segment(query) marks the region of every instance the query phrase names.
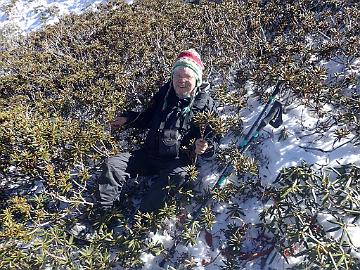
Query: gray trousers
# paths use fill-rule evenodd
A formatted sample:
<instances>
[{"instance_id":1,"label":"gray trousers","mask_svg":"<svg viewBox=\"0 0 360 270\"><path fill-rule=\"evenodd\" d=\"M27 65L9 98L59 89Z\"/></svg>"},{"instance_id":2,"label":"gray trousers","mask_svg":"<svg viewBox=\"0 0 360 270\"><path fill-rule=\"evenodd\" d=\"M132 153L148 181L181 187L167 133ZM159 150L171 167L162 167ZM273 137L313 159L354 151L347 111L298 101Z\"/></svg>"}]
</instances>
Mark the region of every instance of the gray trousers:
<instances>
[{"instance_id":1,"label":"gray trousers","mask_svg":"<svg viewBox=\"0 0 360 270\"><path fill-rule=\"evenodd\" d=\"M168 159L155 157L150 155L144 150L140 149L133 152L122 153L107 159L104 164L102 172L98 180L98 187L97 194L99 206L106 209L112 207L115 200L120 196L121 200L121 192L123 187L129 178L133 178L137 176L157 176L152 179L152 184L149 191L144 196L140 204L140 210L143 212L149 212L154 211L164 206L168 193L165 189L169 184L178 188L184 183L186 176L185 167L191 163L185 154L177 159Z\"/></svg>"}]
</instances>

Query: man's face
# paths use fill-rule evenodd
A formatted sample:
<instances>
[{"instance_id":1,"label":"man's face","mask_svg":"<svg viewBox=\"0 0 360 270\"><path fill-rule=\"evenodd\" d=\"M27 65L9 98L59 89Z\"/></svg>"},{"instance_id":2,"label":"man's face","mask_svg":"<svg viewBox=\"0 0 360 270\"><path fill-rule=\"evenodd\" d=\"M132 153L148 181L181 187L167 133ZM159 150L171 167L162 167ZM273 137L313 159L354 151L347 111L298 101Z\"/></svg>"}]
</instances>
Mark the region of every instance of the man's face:
<instances>
[{"instance_id":1,"label":"man's face","mask_svg":"<svg viewBox=\"0 0 360 270\"><path fill-rule=\"evenodd\" d=\"M173 76L173 85L176 93L179 98L182 98L189 97L194 89L196 85L196 78L194 73L191 69L184 67L179 67L175 69Z\"/></svg>"}]
</instances>

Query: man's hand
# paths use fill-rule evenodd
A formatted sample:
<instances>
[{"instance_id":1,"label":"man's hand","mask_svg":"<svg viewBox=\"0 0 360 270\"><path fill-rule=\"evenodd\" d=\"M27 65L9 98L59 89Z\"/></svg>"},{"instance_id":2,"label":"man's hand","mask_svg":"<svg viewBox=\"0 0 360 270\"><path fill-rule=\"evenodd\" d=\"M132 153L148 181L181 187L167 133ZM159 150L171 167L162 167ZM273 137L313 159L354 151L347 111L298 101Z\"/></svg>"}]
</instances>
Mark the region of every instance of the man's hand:
<instances>
[{"instance_id":1,"label":"man's hand","mask_svg":"<svg viewBox=\"0 0 360 270\"><path fill-rule=\"evenodd\" d=\"M116 117L113 122L110 123L111 127L112 132L113 131L118 129L122 126L127 122L127 118L125 117L118 116L120 117Z\"/></svg>"},{"instance_id":2,"label":"man's hand","mask_svg":"<svg viewBox=\"0 0 360 270\"><path fill-rule=\"evenodd\" d=\"M200 139L202 138L195 140L195 153L199 155L204 154L202 153L206 153L205 152L208 147L208 144L205 139Z\"/></svg>"}]
</instances>

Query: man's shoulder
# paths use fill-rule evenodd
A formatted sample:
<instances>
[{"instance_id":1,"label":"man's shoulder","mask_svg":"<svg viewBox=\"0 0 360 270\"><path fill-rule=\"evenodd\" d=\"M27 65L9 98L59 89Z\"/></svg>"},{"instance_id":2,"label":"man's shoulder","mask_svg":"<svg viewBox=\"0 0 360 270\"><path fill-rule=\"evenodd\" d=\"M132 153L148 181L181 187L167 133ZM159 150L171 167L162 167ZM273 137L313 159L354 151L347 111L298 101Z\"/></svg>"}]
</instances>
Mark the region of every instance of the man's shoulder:
<instances>
[{"instance_id":1,"label":"man's shoulder","mask_svg":"<svg viewBox=\"0 0 360 270\"><path fill-rule=\"evenodd\" d=\"M166 95L169 90L170 86L171 86L170 83L171 82L167 82L163 84L158 88L158 91L153 94L155 99L159 101L165 98Z\"/></svg>"},{"instance_id":2,"label":"man's shoulder","mask_svg":"<svg viewBox=\"0 0 360 270\"><path fill-rule=\"evenodd\" d=\"M208 102L212 102L212 99L209 91L210 87L210 84L206 82L199 87L195 98L194 105L197 109L203 109L210 103Z\"/></svg>"},{"instance_id":3,"label":"man's shoulder","mask_svg":"<svg viewBox=\"0 0 360 270\"><path fill-rule=\"evenodd\" d=\"M196 95L196 99L202 99L209 98L210 96L209 92L210 88L210 84L206 82L205 82L203 83L202 84L202 85L198 87Z\"/></svg>"},{"instance_id":4,"label":"man's shoulder","mask_svg":"<svg viewBox=\"0 0 360 270\"><path fill-rule=\"evenodd\" d=\"M172 81L167 81L169 82L166 82L160 86L159 91L159 92L163 93L161 92L167 92L171 85L170 86L171 82Z\"/></svg>"},{"instance_id":5,"label":"man's shoulder","mask_svg":"<svg viewBox=\"0 0 360 270\"><path fill-rule=\"evenodd\" d=\"M210 88L210 83L206 82L204 82L199 86L198 91L200 93L207 93L208 95Z\"/></svg>"}]
</instances>

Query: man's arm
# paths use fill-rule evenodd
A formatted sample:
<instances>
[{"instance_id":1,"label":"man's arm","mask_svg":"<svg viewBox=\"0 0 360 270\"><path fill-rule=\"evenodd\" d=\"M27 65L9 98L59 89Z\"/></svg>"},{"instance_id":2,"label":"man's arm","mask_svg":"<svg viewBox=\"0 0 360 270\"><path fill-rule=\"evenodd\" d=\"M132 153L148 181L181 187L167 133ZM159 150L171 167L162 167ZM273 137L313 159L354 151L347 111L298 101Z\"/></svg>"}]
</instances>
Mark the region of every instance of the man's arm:
<instances>
[{"instance_id":1,"label":"man's arm","mask_svg":"<svg viewBox=\"0 0 360 270\"><path fill-rule=\"evenodd\" d=\"M123 126L128 129L129 127L142 129L148 128L152 118L156 112L159 106L161 106L161 99L163 98L165 89L169 84L165 84L153 97L148 106L144 111L140 112L128 111L124 112L117 116L111 124L112 130L115 130Z\"/></svg>"}]
</instances>

